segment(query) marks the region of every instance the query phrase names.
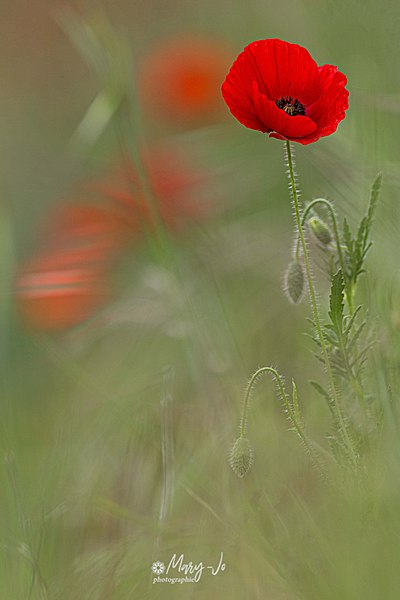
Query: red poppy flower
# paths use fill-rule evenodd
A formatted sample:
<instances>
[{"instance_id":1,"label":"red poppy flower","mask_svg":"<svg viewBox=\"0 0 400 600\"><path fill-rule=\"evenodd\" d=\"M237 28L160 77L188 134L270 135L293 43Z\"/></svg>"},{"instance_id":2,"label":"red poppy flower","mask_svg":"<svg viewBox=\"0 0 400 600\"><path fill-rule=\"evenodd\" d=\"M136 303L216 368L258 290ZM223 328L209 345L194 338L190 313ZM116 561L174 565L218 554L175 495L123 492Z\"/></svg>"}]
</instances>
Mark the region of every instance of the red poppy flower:
<instances>
[{"instance_id":1,"label":"red poppy flower","mask_svg":"<svg viewBox=\"0 0 400 600\"><path fill-rule=\"evenodd\" d=\"M140 72L139 87L142 95L144 107L152 107L172 118L179 121L202 120L212 118L218 111L222 105L219 92L220 82L230 63L229 54L225 45L216 40L199 38L194 37L178 39L166 42L157 47L144 59Z\"/></svg>"},{"instance_id":2,"label":"red poppy flower","mask_svg":"<svg viewBox=\"0 0 400 600\"><path fill-rule=\"evenodd\" d=\"M232 114L246 127L264 132L277 139L294 141L303 144L308 144L316 141L321 137L332 134L343 119L348 106L348 92L345 87L347 79L333 64L318 67L306 48L276 39L268 39L250 43L237 58L233 64L222 86L222 95Z\"/></svg>"}]
</instances>

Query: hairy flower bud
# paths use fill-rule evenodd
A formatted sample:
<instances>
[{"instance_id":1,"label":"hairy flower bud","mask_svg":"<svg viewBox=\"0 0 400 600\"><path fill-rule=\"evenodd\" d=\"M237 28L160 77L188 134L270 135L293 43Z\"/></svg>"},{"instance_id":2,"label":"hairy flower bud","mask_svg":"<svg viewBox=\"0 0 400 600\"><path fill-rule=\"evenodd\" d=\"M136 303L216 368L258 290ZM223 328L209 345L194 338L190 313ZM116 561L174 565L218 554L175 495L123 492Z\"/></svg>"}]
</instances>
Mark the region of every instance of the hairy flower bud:
<instances>
[{"instance_id":1,"label":"hairy flower bud","mask_svg":"<svg viewBox=\"0 0 400 600\"><path fill-rule=\"evenodd\" d=\"M332 241L332 236L331 231L327 224L318 216L312 216L309 220L310 229L316 238L321 243L326 246Z\"/></svg>"},{"instance_id":2,"label":"hairy flower bud","mask_svg":"<svg viewBox=\"0 0 400 600\"><path fill-rule=\"evenodd\" d=\"M229 456L229 463L231 467L237 476L241 478L245 476L249 471L252 465L253 461L253 452L252 448L248 439L244 437L239 437L234 444L231 449Z\"/></svg>"},{"instance_id":3,"label":"hairy flower bud","mask_svg":"<svg viewBox=\"0 0 400 600\"><path fill-rule=\"evenodd\" d=\"M295 304L299 303L301 301L304 289L304 270L302 265L297 259L293 259L289 265L285 274L284 281L284 288L287 295L290 301Z\"/></svg>"}]
</instances>

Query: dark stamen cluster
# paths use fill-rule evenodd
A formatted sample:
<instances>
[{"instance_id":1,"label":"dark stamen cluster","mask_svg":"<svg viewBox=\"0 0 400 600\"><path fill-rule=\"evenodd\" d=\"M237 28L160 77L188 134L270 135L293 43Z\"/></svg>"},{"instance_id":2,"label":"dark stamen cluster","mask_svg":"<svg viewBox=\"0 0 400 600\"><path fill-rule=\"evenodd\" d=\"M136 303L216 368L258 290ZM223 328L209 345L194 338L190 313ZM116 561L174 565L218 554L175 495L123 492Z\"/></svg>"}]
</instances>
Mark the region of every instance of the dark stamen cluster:
<instances>
[{"instance_id":1,"label":"dark stamen cluster","mask_svg":"<svg viewBox=\"0 0 400 600\"><path fill-rule=\"evenodd\" d=\"M281 109L285 111L288 115L292 116L301 115L305 116L305 108L303 104L298 101L300 100L287 96L275 101L276 105Z\"/></svg>"}]
</instances>

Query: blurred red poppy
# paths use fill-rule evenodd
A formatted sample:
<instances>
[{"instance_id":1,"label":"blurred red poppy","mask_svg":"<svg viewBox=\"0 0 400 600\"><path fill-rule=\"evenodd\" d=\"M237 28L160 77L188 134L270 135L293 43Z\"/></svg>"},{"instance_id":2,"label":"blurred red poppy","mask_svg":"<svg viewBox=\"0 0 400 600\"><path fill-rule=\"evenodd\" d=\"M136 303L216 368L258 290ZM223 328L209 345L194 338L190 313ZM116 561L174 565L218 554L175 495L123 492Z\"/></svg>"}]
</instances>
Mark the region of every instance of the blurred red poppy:
<instances>
[{"instance_id":1,"label":"blurred red poppy","mask_svg":"<svg viewBox=\"0 0 400 600\"><path fill-rule=\"evenodd\" d=\"M177 121L205 120L214 118L222 106L219 93L220 83L230 63L229 53L226 46L217 40L192 37L172 40L158 46L143 61L139 75L139 85L144 107L152 107L169 117Z\"/></svg>"},{"instance_id":2,"label":"blurred red poppy","mask_svg":"<svg viewBox=\"0 0 400 600\"><path fill-rule=\"evenodd\" d=\"M138 227L137 221L132 216L128 221L125 214L115 206L103 207L87 204L67 204L57 208L54 214L50 217L43 236L46 241L46 253L50 262L55 260L58 266L64 265L69 266L76 260L93 266L98 263L101 265L117 256L122 248L133 239Z\"/></svg>"},{"instance_id":3,"label":"blurred red poppy","mask_svg":"<svg viewBox=\"0 0 400 600\"><path fill-rule=\"evenodd\" d=\"M39 258L36 270L32 269L33 265L19 276L17 284L17 303L20 314L24 322L28 327L47 331L58 331L63 330L79 323L91 316L110 297L106 279L103 274L86 267L72 269L47 270L47 264L43 265Z\"/></svg>"},{"instance_id":4,"label":"blurred red poppy","mask_svg":"<svg viewBox=\"0 0 400 600\"><path fill-rule=\"evenodd\" d=\"M303 144L309 144L336 131L338 125L345 117L345 112L348 108L348 92L345 87L347 79L333 64L318 67L306 48L276 39L268 39L250 43L239 55L233 64L222 86L222 95L232 114L246 127L264 132L277 139L294 141Z\"/></svg>"},{"instance_id":5,"label":"blurred red poppy","mask_svg":"<svg viewBox=\"0 0 400 600\"><path fill-rule=\"evenodd\" d=\"M89 205L72 204L60 206L49 219L43 231L44 246L36 257L27 261L22 267L16 281L16 295L19 312L25 324L32 328L48 331L59 331L80 323L101 307L110 297L110 282L109 277L110 267L132 235L134 229L132 219L129 227L117 211Z\"/></svg>"},{"instance_id":6,"label":"blurred red poppy","mask_svg":"<svg viewBox=\"0 0 400 600\"><path fill-rule=\"evenodd\" d=\"M110 176L79 187L86 197L92 197L96 204L80 203L64 204L58 207L50 217L42 233L43 244L34 258L26 261L20 270L16 282L17 302L21 316L27 326L46 331L60 331L83 321L93 314L110 298L111 274L112 268L127 246L138 240L141 234L140 225L146 224L151 231L153 224L153 215L142 192L137 171L130 161L125 166L116 168ZM164 225L174 232L181 231L184 226L206 215L203 205L197 202L204 174L185 167L182 157L164 147L159 147L144 158L144 168L154 195L155 207Z\"/></svg>"},{"instance_id":7,"label":"blurred red poppy","mask_svg":"<svg viewBox=\"0 0 400 600\"><path fill-rule=\"evenodd\" d=\"M147 179L152 192L152 198L146 198L141 189L141 184L135 166L130 162L116 168L109 178L95 183L95 187L104 195L127 209L126 218L132 215L135 221L144 222L150 227L152 226L152 211L149 205L150 200L154 202L153 210L156 210L164 226L172 232L182 232L184 228L202 220L206 217L209 211L205 196L205 185L206 173L189 166L182 153L175 149L172 153L170 148L161 146L154 148L143 157L143 164L146 171L144 175Z\"/></svg>"}]
</instances>

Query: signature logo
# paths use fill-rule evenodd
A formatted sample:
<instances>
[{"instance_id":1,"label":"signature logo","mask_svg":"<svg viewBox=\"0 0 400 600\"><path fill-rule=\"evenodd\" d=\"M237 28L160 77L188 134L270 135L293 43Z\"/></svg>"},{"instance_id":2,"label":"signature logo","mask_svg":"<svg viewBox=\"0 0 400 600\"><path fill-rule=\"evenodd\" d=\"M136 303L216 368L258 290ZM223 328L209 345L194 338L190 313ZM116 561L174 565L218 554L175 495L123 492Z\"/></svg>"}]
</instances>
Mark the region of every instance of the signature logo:
<instances>
[{"instance_id":1,"label":"signature logo","mask_svg":"<svg viewBox=\"0 0 400 600\"><path fill-rule=\"evenodd\" d=\"M160 561L157 561L152 564L152 572L157 575L160 575L164 573L165 571L165 567L164 563Z\"/></svg>"},{"instance_id":2,"label":"signature logo","mask_svg":"<svg viewBox=\"0 0 400 600\"><path fill-rule=\"evenodd\" d=\"M183 553L178 556L175 552L168 563L167 568L163 562L159 561L154 562L151 567L152 571L157 577L153 577L153 584L158 583L198 583L201 579L204 572L209 572L213 577L225 571L226 565L224 562L224 555L221 551L218 561L214 564L206 564L202 561L198 562L186 561ZM162 577L159 575L165 575Z\"/></svg>"}]
</instances>

